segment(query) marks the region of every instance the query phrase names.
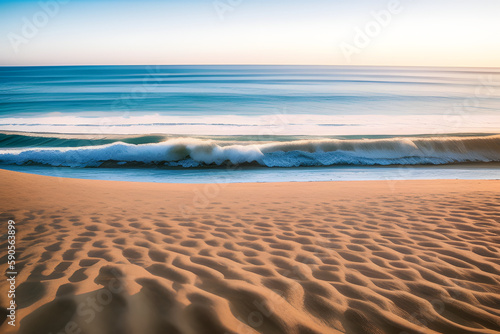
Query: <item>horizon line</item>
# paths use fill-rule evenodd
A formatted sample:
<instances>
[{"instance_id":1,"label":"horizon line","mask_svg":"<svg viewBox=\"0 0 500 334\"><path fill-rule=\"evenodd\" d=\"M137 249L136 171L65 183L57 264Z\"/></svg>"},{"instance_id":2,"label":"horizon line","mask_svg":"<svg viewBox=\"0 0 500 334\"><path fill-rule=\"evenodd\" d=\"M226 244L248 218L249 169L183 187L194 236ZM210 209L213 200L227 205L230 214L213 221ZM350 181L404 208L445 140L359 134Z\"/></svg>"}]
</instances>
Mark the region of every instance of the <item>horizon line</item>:
<instances>
[{"instance_id":1,"label":"horizon line","mask_svg":"<svg viewBox=\"0 0 500 334\"><path fill-rule=\"evenodd\" d=\"M251 64L246 63L242 64L59 64L55 65L51 64L39 65L6 65L0 64L0 68L17 67L79 67L102 66L284 66L282 67L291 66L326 67L395 67L406 68L410 67L415 68L462 68L460 69L469 68L496 69L500 70L500 66L457 66L435 65L376 65L378 64L370 65L329 64Z\"/></svg>"}]
</instances>

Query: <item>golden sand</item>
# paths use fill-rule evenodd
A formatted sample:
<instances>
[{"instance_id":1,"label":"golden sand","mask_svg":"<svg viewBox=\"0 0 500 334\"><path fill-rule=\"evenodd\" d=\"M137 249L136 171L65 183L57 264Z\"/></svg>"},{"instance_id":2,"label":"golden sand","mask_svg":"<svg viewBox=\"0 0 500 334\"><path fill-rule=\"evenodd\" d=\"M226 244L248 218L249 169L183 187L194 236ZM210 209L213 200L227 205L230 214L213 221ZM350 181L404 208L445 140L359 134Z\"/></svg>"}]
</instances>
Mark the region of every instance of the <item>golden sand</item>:
<instances>
[{"instance_id":1,"label":"golden sand","mask_svg":"<svg viewBox=\"0 0 500 334\"><path fill-rule=\"evenodd\" d=\"M0 171L1 234L6 234L8 219L14 219L17 227L17 327L1 324L0 332L9 333L169 334L282 333L302 334L325 333L500 333L500 181L407 181L279 183L212 185L138 183L66 179ZM4 312L8 304L6 280L0 282L0 303ZM3 237L1 253L6 254L7 244ZM3 256L0 270L7 270Z\"/></svg>"}]
</instances>

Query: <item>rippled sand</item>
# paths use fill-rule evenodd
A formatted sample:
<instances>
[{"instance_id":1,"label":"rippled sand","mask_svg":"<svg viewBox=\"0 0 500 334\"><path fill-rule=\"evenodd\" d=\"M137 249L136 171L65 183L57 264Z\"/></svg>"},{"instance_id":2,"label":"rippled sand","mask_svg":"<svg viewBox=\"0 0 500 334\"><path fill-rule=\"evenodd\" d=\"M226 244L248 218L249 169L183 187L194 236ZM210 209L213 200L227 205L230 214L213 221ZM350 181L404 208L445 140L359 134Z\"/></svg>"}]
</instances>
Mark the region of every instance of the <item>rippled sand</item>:
<instances>
[{"instance_id":1,"label":"rippled sand","mask_svg":"<svg viewBox=\"0 0 500 334\"><path fill-rule=\"evenodd\" d=\"M0 328L3 333L116 333L145 334L308 333L500 333L500 181L398 181L201 185L132 183L63 179L0 171L3 235L9 218L16 220L18 253L17 324L15 330L5 322ZM3 312L8 304L6 293L1 293L0 300ZM7 281L0 280L0 291L7 291ZM7 245L4 237L1 246L4 255ZM0 269L7 269L3 256Z\"/></svg>"}]
</instances>

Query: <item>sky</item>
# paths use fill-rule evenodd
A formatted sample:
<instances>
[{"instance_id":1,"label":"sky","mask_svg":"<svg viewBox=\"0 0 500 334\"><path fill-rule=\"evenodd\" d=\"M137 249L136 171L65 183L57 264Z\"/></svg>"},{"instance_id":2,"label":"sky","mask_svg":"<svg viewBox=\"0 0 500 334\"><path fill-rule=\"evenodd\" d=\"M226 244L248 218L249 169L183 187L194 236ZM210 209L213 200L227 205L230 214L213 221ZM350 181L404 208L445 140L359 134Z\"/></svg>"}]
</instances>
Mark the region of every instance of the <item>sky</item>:
<instances>
[{"instance_id":1,"label":"sky","mask_svg":"<svg viewBox=\"0 0 500 334\"><path fill-rule=\"evenodd\" d=\"M350 0L181 0L36 0L0 0L0 65L8 66L21 65L157 64L261 64L423 66L495 67L500 67L500 0Z\"/></svg>"}]
</instances>

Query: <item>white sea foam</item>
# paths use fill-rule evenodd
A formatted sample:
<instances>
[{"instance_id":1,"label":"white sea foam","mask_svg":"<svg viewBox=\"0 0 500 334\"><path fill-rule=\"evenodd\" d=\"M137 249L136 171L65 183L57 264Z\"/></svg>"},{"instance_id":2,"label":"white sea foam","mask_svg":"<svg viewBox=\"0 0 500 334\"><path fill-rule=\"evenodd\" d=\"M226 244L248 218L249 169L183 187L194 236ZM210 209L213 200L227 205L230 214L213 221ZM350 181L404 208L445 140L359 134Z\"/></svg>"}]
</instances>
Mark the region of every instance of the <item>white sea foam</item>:
<instances>
[{"instance_id":1,"label":"white sea foam","mask_svg":"<svg viewBox=\"0 0 500 334\"><path fill-rule=\"evenodd\" d=\"M299 140L287 142L273 142L262 144L255 142L243 142L239 144L229 144L219 141L190 138L177 138L154 144L133 145L120 142L107 145L73 148L56 148L16 149L0 150L0 162L4 164L43 164L53 166L83 167L118 166L137 164L160 166L200 167L213 165L236 164L256 164L269 167L327 166L336 165L407 165L430 164L447 164L469 162L500 162L500 135L482 137L448 137L369 139L355 140L349 139Z\"/></svg>"},{"instance_id":2,"label":"white sea foam","mask_svg":"<svg viewBox=\"0 0 500 334\"><path fill-rule=\"evenodd\" d=\"M405 135L459 133L497 133L500 128L500 115L478 115L454 113L439 115L308 115L288 114L279 112L274 114L251 116L230 116L224 115L184 116L147 115L141 116L91 117L65 116L53 113L46 117L6 118L0 119L0 130L7 131L22 131L29 132L104 134L137 134L141 135L155 133L177 135L317 135L325 136L338 135Z\"/></svg>"}]
</instances>

